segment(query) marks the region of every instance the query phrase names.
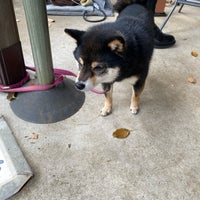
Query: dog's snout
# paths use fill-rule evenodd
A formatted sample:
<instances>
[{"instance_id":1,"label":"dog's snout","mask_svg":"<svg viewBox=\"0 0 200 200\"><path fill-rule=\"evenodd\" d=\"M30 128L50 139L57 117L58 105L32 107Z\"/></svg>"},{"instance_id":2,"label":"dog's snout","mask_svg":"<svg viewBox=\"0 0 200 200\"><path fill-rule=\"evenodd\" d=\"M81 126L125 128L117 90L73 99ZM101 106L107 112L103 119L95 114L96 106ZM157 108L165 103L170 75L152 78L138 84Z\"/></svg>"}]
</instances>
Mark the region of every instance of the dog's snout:
<instances>
[{"instance_id":1,"label":"dog's snout","mask_svg":"<svg viewBox=\"0 0 200 200\"><path fill-rule=\"evenodd\" d=\"M85 84L81 82L76 82L75 85L77 89L82 90L85 88Z\"/></svg>"}]
</instances>

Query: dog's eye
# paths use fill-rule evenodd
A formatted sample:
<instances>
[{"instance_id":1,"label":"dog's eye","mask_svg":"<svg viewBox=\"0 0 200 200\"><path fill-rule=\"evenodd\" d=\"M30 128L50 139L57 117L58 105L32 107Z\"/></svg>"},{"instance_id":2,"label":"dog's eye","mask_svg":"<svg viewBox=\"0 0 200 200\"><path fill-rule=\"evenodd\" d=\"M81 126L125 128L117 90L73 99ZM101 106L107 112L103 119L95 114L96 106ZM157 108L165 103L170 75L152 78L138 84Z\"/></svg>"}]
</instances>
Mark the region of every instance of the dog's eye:
<instances>
[{"instance_id":1,"label":"dog's eye","mask_svg":"<svg viewBox=\"0 0 200 200\"><path fill-rule=\"evenodd\" d=\"M104 71L105 69L106 68L102 65L98 65L94 67L93 70L95 73L100 73Z\"/></svg>"}]
</instances>

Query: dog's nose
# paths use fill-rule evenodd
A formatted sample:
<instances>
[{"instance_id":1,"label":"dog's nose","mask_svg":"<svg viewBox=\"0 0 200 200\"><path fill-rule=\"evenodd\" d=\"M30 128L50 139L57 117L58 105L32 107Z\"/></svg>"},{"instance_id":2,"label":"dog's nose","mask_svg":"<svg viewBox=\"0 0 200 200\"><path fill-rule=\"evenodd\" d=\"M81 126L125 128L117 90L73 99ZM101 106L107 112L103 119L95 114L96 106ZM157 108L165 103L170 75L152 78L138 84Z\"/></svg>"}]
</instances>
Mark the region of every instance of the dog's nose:
<instances>
[{"instance_id":1,"label":"dog's nose","mask_svg":"<svg viewBox=\"0 0 200 200\"><path fill-rule=\"evenodd\" d=\"M75 85L77 89L82 90L85 88L85 84L81 82L76 82Z\"/></svg>"}]
</instances>

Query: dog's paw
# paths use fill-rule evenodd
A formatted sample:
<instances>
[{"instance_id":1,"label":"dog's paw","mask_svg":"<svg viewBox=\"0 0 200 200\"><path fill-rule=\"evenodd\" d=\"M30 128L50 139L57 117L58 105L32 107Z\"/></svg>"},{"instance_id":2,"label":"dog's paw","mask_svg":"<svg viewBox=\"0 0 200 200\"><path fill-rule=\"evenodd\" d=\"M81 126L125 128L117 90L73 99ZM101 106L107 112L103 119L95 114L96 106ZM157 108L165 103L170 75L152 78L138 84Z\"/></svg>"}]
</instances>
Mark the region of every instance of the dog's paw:
<instances>
[{"instance_id":1,"label":"dog's paw","mask_svg":"<svg viewBox=\"0 0 200 200\"><path fill-rule=\"evenodd\" d=\"M139 110L139 107L133 106L131 104L130 109L131 113L134 114L138 114Z\"/></svg>"},{"instance_id":2,"label":"dog's paw","mask_svg":"<svg viewBox=\"0 0 200 200\"><path fill-rule=\"evenodd\" d=\"M109 115L112 111L112 107L110 106L104 106L101 111L101 116L105 116Z\"/></svg>"}]
</instances>

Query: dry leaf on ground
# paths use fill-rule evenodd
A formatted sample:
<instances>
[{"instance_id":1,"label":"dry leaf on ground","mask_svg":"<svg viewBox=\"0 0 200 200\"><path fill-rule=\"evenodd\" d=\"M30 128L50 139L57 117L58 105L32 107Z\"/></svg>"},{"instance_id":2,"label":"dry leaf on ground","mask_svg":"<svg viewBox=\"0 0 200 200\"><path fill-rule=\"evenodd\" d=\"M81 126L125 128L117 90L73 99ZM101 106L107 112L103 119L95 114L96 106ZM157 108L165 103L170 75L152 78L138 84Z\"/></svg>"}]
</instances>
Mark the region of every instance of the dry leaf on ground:
<instances>
[{"instance_id":1,"label":"dry leaf on ground","mask_svg":"<svg viewBox=\"0 0 200 200\"><path fill-rule=\"evenodd\" d=\"M37 135L39 134L33 133L31 135L31 139L38 139L39 136Z\"/></svg>"},{"instance_id":2,"label":"dry leaf on ground","mask_svg":"<svg viewBox=\"0 0 200 200\"><path fill-rule=\"evenodd\" d=\"M189 77L188 77L187 81L190 83L194 84L198 81L193 77L191 76Z\"/></svg>"},{"instance_id":3,"label":"dry leaf on ground","mask_svg":"<svg viewBox=\"0 0 200 200\"><path fill-rule=\"evenodd\" d=\"M122 139L128 137L129 133L130 135L130 130L129 130L125 128L119 128L121 129L117 129L117 130L113 132L113 137L119 138Z\"/></svg>"},{"instance_id":4,"label":"dry leaf on ground","mask_svg":"<svg viewBox=\"0 0 200 200\"><path fill-rule=\"evenodd\" d=\"M11 101L15 99L16 97L16 93L14 92L10 92L9 94L8 92L7 98L10 102Z\"/></svg>"},{"instance_id":5,"label":"dry leaf on ground","mask_svg":"<svg viewBox=\"0 0 200 200\"><path fill-rule=\"evenodd\" d=\"M48 27L52 26L51 25L51 23L54 23L56 21L54 19L50 18L48 18Z\"/></svg>"},{"instance_id":6,"label":"dry leaf on ground","mask_svg":"<svg viewBox=\"0 0 200 200\"><path fill-rule=\"evenodd\" d=\"M37 85L33 82L30 82L29 85L30 86L32 86Z\"/></svg>"},{"instance_id":7,"label":"dry leaf on ground","mask_svg":"<svg viewBox=\"0 0 200 200\"><path fill-rule=\"evenodd\" d=\"M50 23L55 22L55 20L51 18L48 18L48 22Z\"/></svg>"},{"instance_id":8,"label":"dry leaf on ground","mask_svg":"<svg viewBox=\"0 0 200 200\"><path fill-rule=\"evenodd\" d=\"M194 51L192 51L191 54L192 56L197 57L198 56L198 52Z\"/></svg>"}]
</instances>

